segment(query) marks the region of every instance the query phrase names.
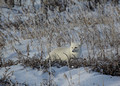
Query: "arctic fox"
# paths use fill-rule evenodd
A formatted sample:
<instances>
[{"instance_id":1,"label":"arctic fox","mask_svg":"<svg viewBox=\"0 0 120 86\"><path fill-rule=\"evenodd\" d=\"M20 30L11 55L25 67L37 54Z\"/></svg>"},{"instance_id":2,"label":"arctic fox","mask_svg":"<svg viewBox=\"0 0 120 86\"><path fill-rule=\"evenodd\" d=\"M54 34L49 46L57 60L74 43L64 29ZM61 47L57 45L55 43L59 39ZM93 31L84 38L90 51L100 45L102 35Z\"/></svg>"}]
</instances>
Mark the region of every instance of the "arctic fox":
<instances>
[{"instance_id":1,"label":"arctic fox","mask_svg":"<svg viewBox=\"0 0 120 86\"><path fill-rule=\"evenodd\" d=\"M62 61L66 61L70 58L78 58L80 56L81 52L81 44L75 43L71 43L71 46L69 47L59 47L50 52L46 59L51 59L53 61L56 59L61 59Z\"/></svg>"}]
</instances>

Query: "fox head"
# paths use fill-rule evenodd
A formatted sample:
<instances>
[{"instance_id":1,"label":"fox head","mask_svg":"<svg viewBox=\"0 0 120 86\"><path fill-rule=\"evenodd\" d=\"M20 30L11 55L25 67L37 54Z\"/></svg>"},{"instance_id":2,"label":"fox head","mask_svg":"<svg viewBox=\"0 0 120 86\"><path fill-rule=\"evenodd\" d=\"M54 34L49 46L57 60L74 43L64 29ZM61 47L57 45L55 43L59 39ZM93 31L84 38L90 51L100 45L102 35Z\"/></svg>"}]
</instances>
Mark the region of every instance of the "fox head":
<instances>
[{"instance_id":1,"label":"fox head","mask_svg":"<svg viewBox=\"0 0 120 86\"><path fill-rule=\"evenodd\" d=\"M81 44L77 43L71 43L70 50L72 53L76 53L80 52L81 46Z\"/></svg>"}]
</instances>

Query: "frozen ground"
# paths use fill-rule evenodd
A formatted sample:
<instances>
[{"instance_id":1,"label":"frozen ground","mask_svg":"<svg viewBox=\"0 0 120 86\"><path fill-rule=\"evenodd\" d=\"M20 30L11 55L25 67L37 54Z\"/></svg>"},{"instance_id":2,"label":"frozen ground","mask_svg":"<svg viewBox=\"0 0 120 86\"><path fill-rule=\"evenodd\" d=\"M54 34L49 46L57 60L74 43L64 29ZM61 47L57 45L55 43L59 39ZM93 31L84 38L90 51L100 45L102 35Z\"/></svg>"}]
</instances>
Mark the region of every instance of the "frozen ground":
<instances>
[{"instance_id":1,"label":"frozen ground","mask_svg":"<svg viewBox=\"0 0 120 86\"><path fill-rule=\"evenodd\" d=\"M83 68L83 67L75 69L69 69L69 68L65 66L60 68L53 67L48 71L53 71L53 75L49 75L47 71L46 73L45 70L39 69L41 70L33 69L29 67L24 68L21 64L16 65L8 67L10 68L10 69L8 73L12 71L13 71L13 75L10 77L12 81L16 82L16 81L20 83L25 83L29 85L30 86L39 86L42 84L47 83L45 82L50 83L47 81L52 80L52 83L59 86L120 86L120 78L119 76L115 76L105 75L95 72L91 71L90 68ZM43 51L45 51L45 54L44 59L47 54L48 54L47 47L45 43L46 43L46 39L44 38L39 41L36 39L29 39L25 40L21 38L19 38L20 42L20 43L17 42L13 43L13 46L8 42L5 47L3 51L3 55L5 59L6 60L10 60L8 59L14 60L14 61L18 59L18 55L15 49L19 50L23 55L27 55L27 46L29 45L30 52L28 53L30 54L29 57L31 57L35 55L41 54L40 50L41 48L41 43L45 44L42 47ZM10 15L10 19L11 21L15 21L14 16L18 15L23 16L26 14L19 13L21 14L17 14L17 12L15 9L13 13L9 10L7 9L2 9L3 13L7 20L8 16L8 14ZM87 48L83 46L82 51L83 57L87 57ZM5 73L5 68L0 68L0 78L2 78L4 73ZM12 30L11 34L14 34L14 36L19 37L19 36L20 34L13 31ZM114 14L111 11L106 9L106 14ZM91 16L93 16L92 13L88 13L90 14L86 14L85 17L87 17L87 16L91 18ZM120 26L119 21L117 24L116 22L116 28L117 26L120 31L119 26ZM93 12L94 15L97 15L93 17L96 17L98 16L98 14L97 12ZM76 7L73 6L73 8L71 7L74 11L77 11ZM4 17L2 15L1 19L4 21ZM73 11L70 16L71 16L75 13ZM8 40L8 41L12 39L10 38L6 39ZM21 12L21 8L18 8L20 11ZM69 18L67 15L66 19ZM64 13L62 14L61 12L61 15L64 15ZM77 12L75 12L76 14L77 16ZM26 17L22 18L25 19ZM80 28L82 28L81 26ZM111 12L108 12L109 11ZM77 28L76 29L77 31ZM7 32L6 33L7 35Z\"/></svg>"},{"instance_id":2,"label":"frozen ground","mask_svg":"<svg viewBox=\"0 0 120 86\"><path fill-rule=\"evenodd\" d=\"M14 71L13 76L12 74L11 80L16 81L20 83L25 83L29 85L30 86L39 86L46 81L50 79L48 78L52 78L52 82L57 85L60 86L70 86L68 85L73 86L120 86L120 77L114 76L104 75L94 72L92 72L88 69L90 68L85 68L69 69L69 68L65 66L65 67L58 68L54 67L52 67L52 70L54 70L54 76L49 76L47 72L45 73L41 70L34 70L30 68L23 68L23 67L19 65L14 65L16 66L11 66L9 71ZM2 68L1 70L0 68L0 75L1 77L5 70L5 69L6 68ZM47 83L49 83L48 81Z\"/></svg>"},{"instance_id":3,"label":"frozen ground","mask_svg":"<svg viewBox=\"0 0 120 86\"><path fill-rule=\"evenodd\" d=\"M116 76L105 75L95 72L93 72L89 69L91 68L83 68L83 67L75 69L69 69L67 66L59 68L53 67L48 70L53 72L53 75L49 75L48 72L43 72L45 71L41 69L39 70L34 69L27 67L28 68L24 68L22 65L18 64L18 65L11 66L9 67L10 69L8 73L11 71L14 71L12 77L11 75L11 80L15 82L24 83L28 84L30 86L39 86L44 83L46 82L49 83L48 81L51 79L53 84L55 84L59 86L91 86L120 86L120 77ZM22 44L16 43L15 48L19 49L25 56L26 54L26 48L27 44L31 42L30 40L22 40L21 38ZM18 56L17 55L15 52L11 51L11 47L13 46L7 45L5 51L7 51L4 56L7 58L5 59L11 59L16 60L14 59ZM36 42L34 42L32 47L30 47L30 57L31 57L35 54L39 53L38 52L35 47L36 47L40 44ZM3 77L3 75L5 72L5 68L1 68L0 71L0 77Z\"/></svg>"}]
</instances>

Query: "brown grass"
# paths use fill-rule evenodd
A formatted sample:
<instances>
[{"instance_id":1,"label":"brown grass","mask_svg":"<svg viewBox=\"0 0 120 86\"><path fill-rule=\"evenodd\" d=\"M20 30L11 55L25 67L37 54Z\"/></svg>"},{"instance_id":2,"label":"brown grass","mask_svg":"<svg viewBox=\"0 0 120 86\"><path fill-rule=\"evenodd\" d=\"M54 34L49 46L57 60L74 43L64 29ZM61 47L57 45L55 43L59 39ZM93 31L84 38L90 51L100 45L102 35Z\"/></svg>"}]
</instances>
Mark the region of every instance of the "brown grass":
<instances>
[{"instance_id":1,"label":"brown grass","mask_svg":"<svg viewBox=\"0 0 120 86\"><path fill-rule=\"evenodd\" d=\"M120 9L118 5L114 5L111 3L107 5L106 4L98 5L96 11L97 12L92 11L87 8L84 8L79 5L76 4L76 6L74 10L71 6L72 4L68 7L66 11L58 13L56 9L54 12L52 12L47 14L48 16L48 19L45 18L46 14L42 14L39 10L35 12L32 7L27 7L29 8L22 7L22 14L17 15L13 15L15 20L14 22L10 20L10 15L12 12L11 10L9 14L8 13L9 17L7 19L4 14L1 13L0 16L4 17L5 21L3 23L0 19L0 29L6 31L6 33L0 32L0 55L2 58L0 57L0 68L20 64L24 66L25 67L31 67L31 68L40 70L41 69L50 73L47 69L50 65L51 67L55 66L60 67L65 66L69 66L70 68L89 67L94 71L96 71L105 74L116 76L120 76L120 33L119 26L120 18L119 20ZM48 65L49 61L44 61L43 58L46 57L46 53L45 49L47 49L47 53L48 53L53 50L52 49L56 47L60 47L66 45L70 45L71 40L72 41L77 42L83 42L83 46L87 46L87 53L88 55L86 59L85 58L75 59L71 59L70 58L69 63L64 61L58 60L53 61L49 63ZM14 62L14 61L11 60L5 61L2 51L7 44L11 45L14 52L18 54L18 60ZM31 43L26 46L26 51L27 55L24 55L21 50L17 49L15 46L16 43L23 44L21 40L22 39L26 40L30 39ZM39 57L35 56L31 57L29 56L30 52L30 48L33 47L32 41L36 41L35 40L39 41L39 45L37 48L38 52L41 54ZM48 41L42 41L44 37ZM20 33L20 35L19 36L14 33ZM77 30L74 28L78 26ZM23 18L24 17L27 19L23 20ZM46 84L46 79L44 84Z\"/></svg>"}]
</instances>

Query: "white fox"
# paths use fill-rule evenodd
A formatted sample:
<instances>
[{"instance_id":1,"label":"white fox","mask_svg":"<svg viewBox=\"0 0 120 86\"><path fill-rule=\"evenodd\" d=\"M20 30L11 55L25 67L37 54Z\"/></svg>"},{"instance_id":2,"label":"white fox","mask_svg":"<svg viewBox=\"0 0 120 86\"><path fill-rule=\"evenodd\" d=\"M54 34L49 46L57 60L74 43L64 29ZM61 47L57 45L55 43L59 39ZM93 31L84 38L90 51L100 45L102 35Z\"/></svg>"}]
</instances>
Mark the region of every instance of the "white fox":
<instances>
[{"instance_id":1,"label":"white fox","mask_svg":"<svg viewBox=\"0 0 120 86\"><path fill-rule=\"evenodd\" d=\"M66 61L70 58L76 58L80 57L81 51L81 44L75 43L71 43L71 46L69 47L59 47L50 52L46 59L51 59L53 61L56 59L61 59L62 61Z\"/></svg>"}]
</instances>

